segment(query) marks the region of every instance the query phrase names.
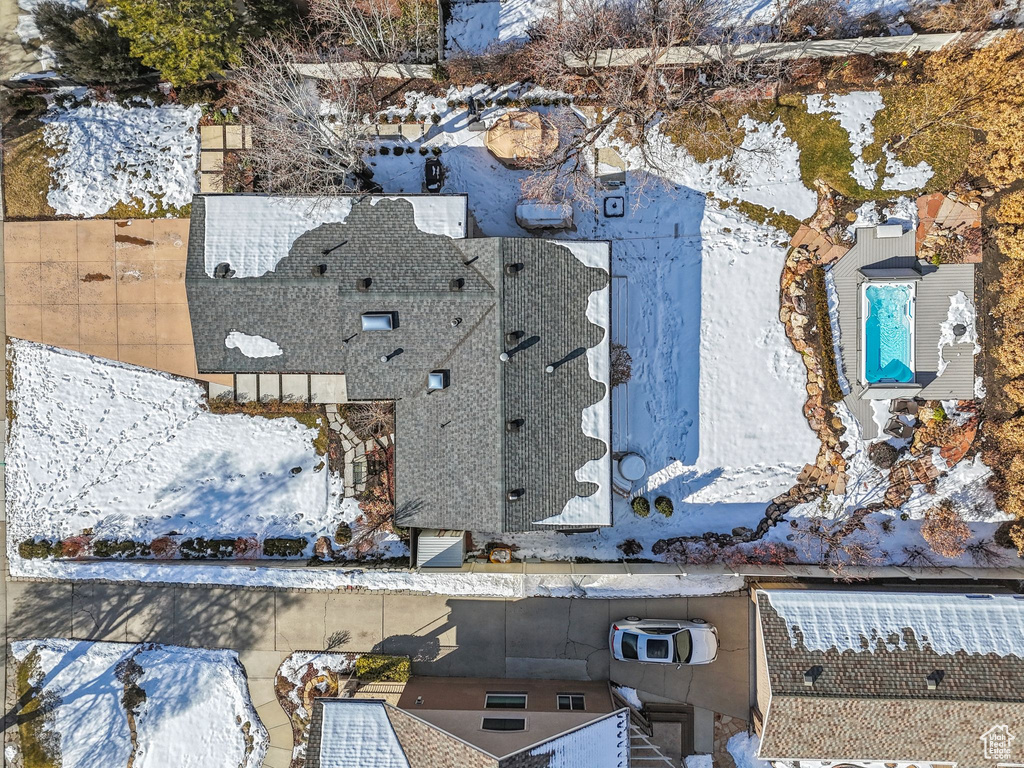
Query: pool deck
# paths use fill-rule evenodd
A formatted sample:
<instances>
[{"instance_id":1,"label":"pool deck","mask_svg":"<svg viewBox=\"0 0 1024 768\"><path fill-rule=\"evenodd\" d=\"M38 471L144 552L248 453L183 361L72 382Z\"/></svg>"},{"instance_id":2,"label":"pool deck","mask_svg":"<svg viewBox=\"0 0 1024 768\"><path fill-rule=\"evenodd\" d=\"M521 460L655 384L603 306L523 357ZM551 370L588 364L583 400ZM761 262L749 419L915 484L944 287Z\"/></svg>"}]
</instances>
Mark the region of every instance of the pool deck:
<instances>
[{"instance_id":1,"label":"pool deck","mask_svg":"<svg viewBox=\"0 0 1024 768\"><path fill-rule=\"evenodd\" d=\"M945 372L938 376L940 326L948 317L951 297L961 290L973 304L974 298L974 264L920 264L915 255L915 235L912 230L899 237L878 237L874 226L856 229L857 243L831 269L839 304L840 347L843 369L852 390L845 400L860 423L866 439L878 437L878 428L873 418L872 399L886 399L917 396L926 399L973 399L975 382L973 344L964 341L942 348L942 357L948 363ZM916 382L883 390L862 385L861 356L862 332L861 285L871 279L887 279L913 279L917 281L914 340Z\"/></svg>"}]
</instances>

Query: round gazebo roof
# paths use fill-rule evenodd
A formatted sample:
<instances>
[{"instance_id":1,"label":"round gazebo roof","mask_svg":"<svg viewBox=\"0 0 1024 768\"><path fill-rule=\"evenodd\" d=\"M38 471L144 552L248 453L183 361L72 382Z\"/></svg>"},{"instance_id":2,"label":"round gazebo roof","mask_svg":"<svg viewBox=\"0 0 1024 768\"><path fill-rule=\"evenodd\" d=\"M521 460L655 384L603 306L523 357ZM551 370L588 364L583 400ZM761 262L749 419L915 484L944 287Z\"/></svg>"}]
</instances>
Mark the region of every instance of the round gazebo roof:
<instances>
[{"instance_id":1,"label":"round gazebo roof","mask_svg":"<svg viewBox=\"0 0 1024 768\"><path fill-rule=\"evenodd\" d=\"M554 152L558 145L559 136L557 128L535 111L520 110L505 114L498 118L485 134L485 146L503 164L513 167L548 156Z\"/></svg>"}]
</instances>

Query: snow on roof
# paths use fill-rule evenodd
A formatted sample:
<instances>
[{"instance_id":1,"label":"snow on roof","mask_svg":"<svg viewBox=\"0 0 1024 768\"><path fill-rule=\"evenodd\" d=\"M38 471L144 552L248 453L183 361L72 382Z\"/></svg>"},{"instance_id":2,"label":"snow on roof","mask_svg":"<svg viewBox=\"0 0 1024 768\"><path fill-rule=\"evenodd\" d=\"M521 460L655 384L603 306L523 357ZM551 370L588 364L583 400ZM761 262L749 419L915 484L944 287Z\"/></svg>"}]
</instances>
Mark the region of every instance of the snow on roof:
<instances>
[{"instance_id":1,"label":"snow on roof","mask_svg":"<svg viewBox=\"0 0 1024 768\"><path fill-rule=\"evenodd\" d=\"M772 590L761 592L790 629L791 641L796 645L794 628L798 628L804 644L809 650L873 651L880 640L888 649L905 648L904 629L910 629L921 646L928 646L937 653L949 656L961 650L971 654L990 654L1024 657L1024 595L915 594L846 591L794 590Z\"/></svg>"},{"instance_id":2,"label":"snow on roof","mask_svg":"<svg viewBox=\"0 0 1024 768\"><path fill-rule=\"evenodd\" d=\"M232 330L226 337L224 341L225 347L238 349L244 355L251 358L257 358L274 357L283 354L281 347L274 341L258 335L251 335Z\"/></svg>"},{"instance_id":3,"label":"snow on roof","mask_svg":"<svg viewBox=\"0 0 1024 768\"><path fill-rule=\"evenodd\" d=\"M599 489L588 497L576 496L570 499L560 513L537 522L536 525L610 525L612 521L612 506L608 503L611 472L610 373L610 310L611 280L605 287L591 293L588 300L587 319L605 330L603 341L587 350L589 374L592 379L605 385L605 397L583 410L581 424L584 434L602 441L608 448L600 458L592 460L575 472L577 481L595 483ZM608 271L611 244L604 241L572 241L558 240L553 242L566 246L583 265Z\"/></svg>"},{"instance_id":4,"label":"snow on roof","mask_svg":"<svg viewBox=\"0 0 1024 768\"><path fill-rule=\"evenodd\" d=\"M319 747L321 768L409 768L409 764L387 715L384 702L346 699L321 699L322 709L321 741Z\"/></svg>"},{"instance_id":5,"label":"snow on roof","mask_svg":"<svg viewBox=\"0 0 1024 768\"><path fill-rule=\"evenodd\" d=\"M233 277L257 277L274 270L278 262L287 255L291 246L302 234L328 222L344 222L358 196L349 195L322 200L312 198L278 197L250 195L229 195L205 197L205 271L212 278L219 263L228 263L234 271ZM458 238L466 237L467 201L465 195L393 196L370 196L371 205L383 199L409 201L413 206L416 226L424 232Z\"/></svg>"},{"instance_id":6,"label":"snow on roof","mask_svg":"<svg viewBox=\"0 0 1024 768\"><path fill-rule=\"evenodd\" d=\"M628 710L623 709L557 737L529 750L528 755L532 757L547 756L546 768L578 768L582 766L589 768L627 768L630 762Z\"/></svg>"}]
</instances>

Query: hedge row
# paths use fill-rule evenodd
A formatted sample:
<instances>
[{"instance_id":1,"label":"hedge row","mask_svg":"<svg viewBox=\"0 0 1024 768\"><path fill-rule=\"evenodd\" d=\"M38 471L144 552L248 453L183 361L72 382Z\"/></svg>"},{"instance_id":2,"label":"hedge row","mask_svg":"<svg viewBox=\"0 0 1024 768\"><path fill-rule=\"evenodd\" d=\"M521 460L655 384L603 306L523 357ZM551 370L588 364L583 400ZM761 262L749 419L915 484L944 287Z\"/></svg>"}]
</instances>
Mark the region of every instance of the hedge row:
<instances>
[{"instance_id":1,"label":"hedge row","mask_svg":"<svg viewBox=\"0 0 1024 768\"><path fill-rule=\"evenodd\" d=\"M84 535L61 540L27 539L18 544L18 553L24 559L66 558L145 559L155 557L206 560L230 559L238 557L297 558L302 556L310 542L305 538L274 537L263 540L262 544L254 539L244 537L207 539L200 537L186 538L177 543L170 537L160 537L150 542L127 540L91 539Z\"/></svg>"},{"instance_id":2,"label":"hedge row","mask_svg":"<svg viewBox=\"0 0 1024 768\"><path fill-rule=\"evenodd\" d=\"M411 676L411 663L409 657L374 654L366 654L357 658L355 666L355 677L364 682L408 682Z\"/></svg>"},{"instance_id":3,"label":"hedge row","mask_svg":"<svg viewBox=\"0 0 1024 768\"><path fill-rule=\"evenodd\" d=\"M808 285L813 302L815 319L820 341L820 355L824 378L824 393L829 402L839 402L844 397L837 369L828 303L824 269L820 266L816 266L808 273Z\"/></svg>"}]
</instances>

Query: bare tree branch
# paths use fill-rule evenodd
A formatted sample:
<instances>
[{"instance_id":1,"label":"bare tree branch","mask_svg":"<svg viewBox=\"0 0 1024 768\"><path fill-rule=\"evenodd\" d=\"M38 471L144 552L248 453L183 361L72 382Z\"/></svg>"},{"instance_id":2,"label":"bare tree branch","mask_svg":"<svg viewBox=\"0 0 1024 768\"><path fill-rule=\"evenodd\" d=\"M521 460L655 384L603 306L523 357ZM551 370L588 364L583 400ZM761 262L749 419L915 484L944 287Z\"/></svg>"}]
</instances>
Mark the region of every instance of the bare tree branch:
<instances>
[{"instance_id":1,"label":"bare tree branch","mask_svg":"<svg viewBox=\"0 0 1024 768\"><path fill-rule=\"evenodd\" d=\"M360 113L357 108L358 82L346 77L336 56L322 56L318 47L306 42L265 39L253 43L247 48L244 64L236 71L232 91L244 121L252 127L253 148L250 154L259 186L266 191L294 195L325 196L359 189L359 177L365 170L363 158L368 145L367 135L360 126ZM326 75L317 81L296 75L292 68L296 63L319 63ZM339 69L332 77L332 68Z\"/></svg>"}]
</instances>

